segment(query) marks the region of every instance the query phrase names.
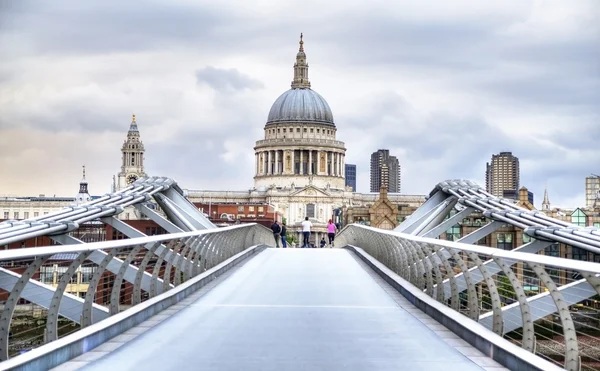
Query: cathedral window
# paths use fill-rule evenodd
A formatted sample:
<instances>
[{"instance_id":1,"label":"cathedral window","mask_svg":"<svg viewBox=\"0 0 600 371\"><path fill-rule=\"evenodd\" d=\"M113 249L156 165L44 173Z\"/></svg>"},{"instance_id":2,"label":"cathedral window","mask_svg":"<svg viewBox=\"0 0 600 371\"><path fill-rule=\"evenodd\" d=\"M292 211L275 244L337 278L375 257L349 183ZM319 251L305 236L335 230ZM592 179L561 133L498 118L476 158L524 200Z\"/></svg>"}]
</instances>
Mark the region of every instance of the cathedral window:
<instances>
[{"instance_id":1,"label":"cathedral window","mask_svg":"<svg viewBox=\"0 0 600 371\"><path fill-rule=\"evenodd\" d=\"M9 219L9 212L4 212L4 219Z\"/></svg>"},{"instance_id":2,"label":"cathedral window","mask_svg":"<svg viewBox=\"0 0 600 371\"><path fill-rule=\"evenodd\" d=\"M24 212L24 219L29 219L29 212Z\"/></svg>"},{"instance_id":3,"label":"cathedral window","mask_svg":"<svg viewBox=\"0 0 600 371\"><path fill-rule=\"evenodd\" d=\"M297 128L297 132L300 132L300 128Z\"/></svg>"},{"instance_id":4,"label":"cathedral window","mask_svg":"<svg viewBox=\"0 0 600 371\"><path fill-rule=\"evenodd\" d=\"M314 131L314 130L312 127L310 130L310 133L313 133Z\"/></svg>"},{"instance_id":5,"label":"cathedral window","mask_svg":"<svg viewBox=\"0 0 600 371\"><path fill-rule=\"evenodd\" d=\"M35 218L39 216L39 212L34 212L34 218Z\"/></svg>"},{"instance_id":6,"label":"cathedral window","mask_svg":"<svg viewBox=\"0 0 600 371\"><path fill-rule=\"evenodd\" d=\"M280 133L280 129L278 127L277 132Z\"/></svg>"},{"instance_id":7,"label":"cathedral window","mask_svg":"<svg viewBox=\"0 0 600 371\"><path fill-rule=\"evenodd\" d=\"M13 219L19 219L19 212L14 212Z\"/></svg>"},{"instance_id":8,"label":"cathedral window","mask_svg":"<svg viewBox=\"0 0 600 371\"><path fill-rule=\"evenodd\" d=\"M317 133L320 133L320 129L317 128Z\"/></svg>"},{"instance_id":9,"label":"cathedral window","mask_svg":"<svg viewBox=\"0 0 600 371\"><path fill-rule=\"evenodd\" d=\"M313 218L315 217L315 205L313 204L307 204L306 207L306 217Z\"/></svg>"},{"instance_id":10,"label":"cathedral window","mask_svg":"<svg viewBox=\"0 0 600 371\"><path fill-rule=\"evenodd\" d=\"M307 131L307 129L305 127L304 130L305 134Z\"/></svg>"},{"instance_id":11,"label":"cathedral window","mask_svg":"<svg viewBox=\"0 0 600 371\"><path fill-rule=\"evenodd\" d=\"M283 133L286 133L286 128L283 128Z\"/></svg>"}]
</instances>

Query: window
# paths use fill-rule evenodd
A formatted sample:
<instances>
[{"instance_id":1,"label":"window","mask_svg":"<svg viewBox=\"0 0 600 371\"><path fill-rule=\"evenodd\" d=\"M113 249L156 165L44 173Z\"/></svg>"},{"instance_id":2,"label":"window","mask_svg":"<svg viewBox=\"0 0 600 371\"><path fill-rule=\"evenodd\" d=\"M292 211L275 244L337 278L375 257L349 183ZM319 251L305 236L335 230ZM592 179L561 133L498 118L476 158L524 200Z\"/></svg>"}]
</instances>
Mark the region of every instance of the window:
<instances>
[{"instance_id":1,"label":"window","mask_svg":"<svg viewBox=\"0 0 600 371\"><path fill-rule=\"evenodd\" d=\"M19 212L14 212L13 217L13 219L19 219Z\"/></svg>"},{"instance_id":2,"label":"window","mask_svg":"<svg viewBox=\"0 0 600 371\"><path fill-rule=\"evenodd\" d=\"M587 261L588 259L588 254L586 250L580 248L574 247L572 247L572 259L574 260Z\"/></svg>"},{"instance_id":3,"label":"window","mask_svg":"<svg viewBox=\"0 0 600 371\"><path fill-rule=\"evenodd\" d=\"M600 222L594 222L593 225L595 228L600 228Z\"/></svg>"},{"instance_id":4,"label":"window","mask_svg":"<svg viewBox=\"0 0 600 371\"><path fill-rule=\"evenodd\" d=\"M532 238L528 235L524 233L522 235L522 239L524 244L527 243L531 242Z\"/></svg>"},{"instance_id":5,"label":"window","mask_svg":"<svg viewBox=\"0 0 600 371\"><path fill-rule=\"evenodd\" d=\"M53 282L53 266L43 266L41 267L40 268L40 273L39 278L40 282L47 284L52 284Z\"/></svg>"},{"instance_id":6,"label":"window","mask_svg":"<svg viewBox=\"0 0 600 371\"><path fill-rule=\"evenodd\" d=\"M39 216L39 212L34 212L34 218Z\"/></svg>"},{"instance_id":7,"label":"window","mask_svg":"<svg viewBox=\"0 0 600 371\"><path fill-rule=\"evenodd\" d=\"M47 215L49 213L46 211L45 210L44 215Z\"/></svg>"},{"instance_id":8,"label":"window","mask_svg":"<svg viewBox=\"0 0 600 371\"><path fill-rule=\"evenodd\" d=\"M313 133L314 131L314 130L312 127L310 130L310 133Z\"/></svg>"},{"instance_id":9,"label":"window","mask_svg":"<svg viewBox=\"0 0 600 371\"><path fill-rule=\"evenodd\" d=\"M553 243L553 244L549 246L544 249L544 253L546 256L550 256L559 257L560 255L560 247L559 243Z\"/></svg>"},{"instance_id":10,"label":"window","mask_svg":"<svg viewBox=\"0 0 600 371\"><path fill-rule=\"evenodd\" d=\"M307 129L305 127L303 131L306 133L307 131Z\"/></svg>"},{"instance_id":11,"label":"window","mask_svg":"<svg viewBox=\"0 0 600 371\"><path fill-rule=\"evenodd\" d=\"M587 215L580 209L576 209L571 215L571 223L581 227L585 227L587 224Z\"/></svg>"},{"instance_id":12,"label":"window","mask_svg":"<svg viewBox=\"0 0 600 371\"><path fill-rule=\"evenodd\" d=\"M277 129L277 133L280 133L281 132L279 128Z\"/></svg>"},{"instance_id":13,"label":"window","mask_svg":"<svg viewBox=\"0 0 600 371\"><path fill-rule=\"evenodd\" d=\"M24 219L29 219L29 212L24 212Z\"/></svg>"},{"instance_id":14,"label":"window","mask_svg":"<svg viewBox=\"0 0 600 371\"><path fill-rule=\"evenodd\" d=\"M264 207L263 206L259 206L258 208L258 212L264 212Z\"/></svg>"},{"instance_id":15,"label":"window","mask_svg":"<svg viewBox=\"0 0 600 371\"><path fill-rule=\"evenodd\" d=\"M288 129L284 128L283 129L283 133L286 133L286 130Z\"/></svg>"},{"instance_id":16,"label":"window","mask_svg":"<svg viewBox=\"0 0 600 371\"><path fill-rule=\"evenodd\" d=\"M298 129L295 131L300 132L300 128L296 128Z\"/></svg>"},{"instance_id":17,"label":"window","mask_svg":"<svg viewBox=\"0 0 600 371\"><path fill-rule=\"evenodd\" d=\"M320 133L320 129L317 128L317 133Z\"/></svg>"},{"instance_id":18,"label":"window","mask_svg":"<svg viewBox=\"0 0 600 371\"><path fill-rule=\"evenodd\" d=\"M6 219L9 219L9 212L4 212L4 217L2 218Z\"/></svg>"},{"instance_id":19,"label":"window","mask_svg":"<svg viewBox=\"0 0 600 371\"><path fill-rule=\"evenodd\" d=\"M446 240L451 241L455 241L461 238L461 229L460 225L457 224L452 227L446 231Z\"/></svg>"},{"instance_id":20,"label":"window","mask_svg":"<svg viewBox=\"0 0 600 371\"><path fill-rule=\"evenodd\" d=\"M250 212L254 212L254 206L250 206L248 207L249 211Z\"/></svg>"},{"instance_id":21,"label":"window","mask_svg":"<svg viewBox=\"0 0 600 371\"><path fill-rule=\"evenodd\" d=\"M512 250L513 246L513 234L511 233L498 233L497 236L497 248L505 250Z\"/></svg>"},{"instance_id":22,"label":"window","mask_svg":"<svg viewBox=\"0 0 600 371\"><path fill-rule=\"evenodd\" d=\"M559 243L553 243L553 244L549 246L544 249L544 254L547 256L560 257L560 247ZM560 273L558 269L554 269L548 266L546 269L547 273L548 273L554 282L558 283L560 282Z\"/></svg>"},{"instance_id":23,"label":"window","mask_svg":"<svg viewBox=\"0 0 600 371\"><path fill-rule=\"evenodd\" d=\"M81 274L81 283L88 283L90 282L94 272L94 267L82 267L80 268Z\"/></svg>"},{"instance_id":24,"label":"window","mask_svg":"<svg viewBox=\"0 0 600 371\"><path fill-rule=\"evenodd\" d=\"M314 218L315 216L315 205L313 204L307 204L306 207L306 214L305 216L310 218Z\"/></svg>"},{"instance_id":25,"label":"window","mask_svg":"<svg viewBox=\"0 0 600 371\"><path fill-rule=\"evenodd\" d=\"M238 212L242 212L243 214L244 210L244 206L242 205L243 206L238 206L237 209Z\"/></svg>"}]
</instances>

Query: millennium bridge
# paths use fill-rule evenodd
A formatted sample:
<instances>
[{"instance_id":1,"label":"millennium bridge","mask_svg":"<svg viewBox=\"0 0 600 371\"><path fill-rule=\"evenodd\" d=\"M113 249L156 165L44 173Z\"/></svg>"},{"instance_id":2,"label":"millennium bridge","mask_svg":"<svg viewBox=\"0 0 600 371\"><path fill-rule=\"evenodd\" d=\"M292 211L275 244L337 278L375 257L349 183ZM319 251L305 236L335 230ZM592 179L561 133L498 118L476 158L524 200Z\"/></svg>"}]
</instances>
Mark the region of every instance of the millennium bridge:
<instances>
[{"instance_id":1,"label":"millennium bridge","mask_svg":"<svg viewBox=\"0 0 600 371\"><path fill-rule=\"evenodd\" d=\"M0 289L6 294L0 317L0 370L26 370L201 370L572 370L600 369L599 311L592 304L600 293L600 264L544 255L544 249L559 242L595 253L600 253L600 229L573 225L518 206L515 201L495 197L471 181L453 180L441 182L432 190L426 202L392 232L355 224L342 228L332 249L275 249L271 230L255 223L218 228L187 200L176 182L163 176L139 179L125 189L83 204L32 219L0 222L0 246L41 236L51 237L52 246L0 250ZM478 241L508 224L522 229L531 241L510 251L480 245ZM72 232L89 222L107 224L127 238L86 244ZM133 207L168 233L150 237L116 217L127 207ZM438 238L473 212L482 213L488 223L454 242ZM86 292L72 295L73 276L82 272L90 275ZM33 328L22 326L18 309L24 305L32 308L37 319ZM53 285L43 284L41 277L47 266L62 268ZM541 289L534 295L526 287L525 277L537 277Z\"/></svg>"}]
</instances>

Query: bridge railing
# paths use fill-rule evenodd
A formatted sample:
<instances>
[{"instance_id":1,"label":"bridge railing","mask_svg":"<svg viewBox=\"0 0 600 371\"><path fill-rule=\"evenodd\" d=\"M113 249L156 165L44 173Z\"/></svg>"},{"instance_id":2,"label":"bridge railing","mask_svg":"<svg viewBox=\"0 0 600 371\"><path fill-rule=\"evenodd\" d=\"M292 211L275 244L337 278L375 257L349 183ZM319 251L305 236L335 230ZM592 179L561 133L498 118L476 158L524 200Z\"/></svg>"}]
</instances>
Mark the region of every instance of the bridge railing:
<instances>
[{"instance_id":1,"label":"bridge railing","mask_svg":"<svg viewBox=\"0 0 600 371\"><path fill-rule=\"evenodd\" d=\"M401 277L433 298L472 319L497 334L531 352L560 365L569 370L600 370L600 264L522 252L514 252L494 248L421 237L390 231L382 230L356 224L345 227L336 239L340 246L352 245L361 248Z\"/></svg>"},{"instance_id":2,"label":"bridge railing","mask_svg":"<svg viewBox=\"0 0 600 371\"><path fill-rule=\"evenodd\" d=\"M65 336L167 291L210 269L252 246L272 244L273 237L270 230L258 224L246 224L223 228L75 245L56 245L44 247L0 251L0 301L4 303L0 312L0 360L4 360Z\"/></svg>"}]
</instances>

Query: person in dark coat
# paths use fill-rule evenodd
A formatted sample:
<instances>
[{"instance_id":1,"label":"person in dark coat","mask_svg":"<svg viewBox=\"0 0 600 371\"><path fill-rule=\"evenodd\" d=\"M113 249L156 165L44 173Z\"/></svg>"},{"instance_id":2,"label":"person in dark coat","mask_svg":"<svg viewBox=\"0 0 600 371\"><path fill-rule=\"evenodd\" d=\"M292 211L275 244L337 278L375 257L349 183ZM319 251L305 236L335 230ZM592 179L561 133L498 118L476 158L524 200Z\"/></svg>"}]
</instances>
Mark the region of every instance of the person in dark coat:
<instances>
[{"instance_id":1,"label":"person in dark coat","mask_svg":"<svg viewBox=\"0 0 600 371\"><path fill-rule=\"evenodd\" d=\"M286 248L287 246L287 234L286 223L282 223L281 228L280 236L281 238L282 248Z\"/></svg>"},{"instance_id":2,"label":"person in dark coat","mask_svg":"<svg viewBox=\"0 0 600 371\"><path fill-rule=\"evenodd\" d=\"M276 244L276 248L279 248L279 242L281 230L281 227L276 220L274 222L271 227Z\"/></svg>"}]
</instances>

